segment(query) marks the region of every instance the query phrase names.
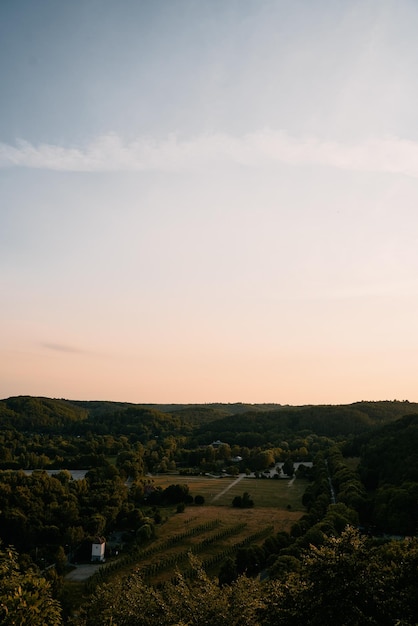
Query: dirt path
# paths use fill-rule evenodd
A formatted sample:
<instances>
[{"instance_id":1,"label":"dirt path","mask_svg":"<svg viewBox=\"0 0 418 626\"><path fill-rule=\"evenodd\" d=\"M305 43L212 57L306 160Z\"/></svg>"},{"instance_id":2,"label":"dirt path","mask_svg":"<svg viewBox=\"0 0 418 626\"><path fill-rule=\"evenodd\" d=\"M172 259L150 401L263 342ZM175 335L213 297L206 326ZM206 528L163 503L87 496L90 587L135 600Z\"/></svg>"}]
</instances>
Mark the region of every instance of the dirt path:
<instances>
[{"instance_id":1,"label":"dirt path","mask_svg":"<svg viewBox=\"0 0 418 626\"><path fill-rule=\"evenodd\" d=\"M76 582L84 581L91 577L101 566L101 564L84 564L78 565L75 569L68 573L64 578L68 581L78 581Z\"/></svg>"},{"instance_id":2,"label":"dirt path","mask_svg":"<svg viewBox=\"0 0 418 626\"><path fill-rule=\"evenodd\" d=\"M213 497L212 502L212 503L219 499L222 496L227 492L235 485L241 481L246 475L244 474L240 474L237 479L233 481L223 490L215 496Z\"/></svg>"}]
</instances>

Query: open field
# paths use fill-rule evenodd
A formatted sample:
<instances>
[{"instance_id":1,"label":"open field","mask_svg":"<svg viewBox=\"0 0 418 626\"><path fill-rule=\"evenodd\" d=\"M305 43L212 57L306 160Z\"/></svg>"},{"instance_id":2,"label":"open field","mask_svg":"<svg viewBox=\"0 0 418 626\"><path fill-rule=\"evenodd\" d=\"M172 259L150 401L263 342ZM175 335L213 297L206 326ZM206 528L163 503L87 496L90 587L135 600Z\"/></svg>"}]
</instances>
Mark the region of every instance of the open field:
<instances>
[{"instance_id":1,"label":"open field","mask_svg":"<svg viewBox=\"0 0 418 626\"><path fill-rule=\"evenodd\" d=\"M189 486L191 495L193 496L200 495L204 496L206 504L209 504L218 493L232 483L235 479L231 477L214 478L203 476L184 476L177 474L165 474L161 475L155 475L151 477L156 487L165 488L171 484L185 484Z\"/></svg>"},{"instance_id":2,"label":"open field","mask_svg":"<svg viewBox=\"0 0 418 626\"><path fill-rule=\"evenodd\" d=\"M245 478L234 485L225 493L218 498L213 504L224 506L230 506L234 497L238 495L242 495L244 491L248 492L255 503L255 507L277 507L281 509L285 509L289 508L295 511L304 511L305 509L302 504L302 497L308 483L304 480L290 480L278 479L280 480L266 479Z\"/></svg>"},{"instance_id":3,"label":"open field","mask_svg":"<svg viewBox=\"0 0 418 626\"><path fill-rule=\"evenodd\" d=\"M273 534L283 530L289 531L292 524L296 522L301 516L301 512L284 510L279 510L273 507L269 507L246 509L239 509L231 507L197 506L187 508L184 513L173 515L168 521L158 528L158 535L159 539L166 539L183 531L188 527L219 519L222 527L227 526L232 526L241 523L246 523L245 535L249 535L255 533L263 527L273 526ZM235 539L228 542L235 542ZM193 542L190 539L189 544Z\"/></svg>"},{"instance_id":4,"label":"open field","mask_svg":"<svg viewBox=\"0 0 418 626\"><path fill-rule=\"evenodd\" d=\"M201 476L196 477L173 475L167 475L153 477L155 485L164 488L171 484L187 484L193 497L199 494L204 496L206 505L211 504L215 506L230 506L234 497L238 495L242 495L244 491L248 491L257 508L262 507L274 507L302 512L306 511L302 504L302 496L309 482L303 479L258 479L240 475L239 483L236 478L213 478Z\"/></svg>"}]
</instances>

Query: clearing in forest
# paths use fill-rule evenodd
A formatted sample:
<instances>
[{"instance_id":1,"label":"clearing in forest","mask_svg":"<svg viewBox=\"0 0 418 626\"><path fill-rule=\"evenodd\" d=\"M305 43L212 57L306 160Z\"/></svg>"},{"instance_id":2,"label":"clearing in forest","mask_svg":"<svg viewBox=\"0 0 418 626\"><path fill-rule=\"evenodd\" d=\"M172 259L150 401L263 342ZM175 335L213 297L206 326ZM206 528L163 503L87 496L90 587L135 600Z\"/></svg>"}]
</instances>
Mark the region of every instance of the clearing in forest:
<instances>
[{"instance_id":1,"label":"clearing in forest","mask_svg":"<svg viewBox=\"0 0 418 626\"><path fill-rule=\"evenodd\" d=\"M161 475L153 477L154 485L164 488L171 484L188 484L191 496L202 495L205 499L205 505L224 506L231 506L233 498L238 495L242 495L245 491L249 493L256 507L271 507L299 512L305 512L305 508L302 503L302 497L308 484L306 479L287 479L283 478L277 479L268 478L264 479L240 475L238 482L236 477L230 477L214 478L202 476Z\"/></svg>"}]
</instances>

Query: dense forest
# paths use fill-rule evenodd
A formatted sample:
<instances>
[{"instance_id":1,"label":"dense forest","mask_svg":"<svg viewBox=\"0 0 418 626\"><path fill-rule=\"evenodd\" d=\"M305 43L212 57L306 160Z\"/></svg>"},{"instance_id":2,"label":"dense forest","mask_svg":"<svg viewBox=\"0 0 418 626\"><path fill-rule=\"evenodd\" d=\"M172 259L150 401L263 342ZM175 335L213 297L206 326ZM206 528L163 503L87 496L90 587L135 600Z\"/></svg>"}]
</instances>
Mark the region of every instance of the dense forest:
<instances>
[{"instance_id":1,"label":"dense forest","mask_svg":"<svg viewBox=\"0 0 418 626\"><path fill-rule=\"evenodd\" d=\"M85 402L23 396L0 400L0 622L6 624L73 624L77 626L185 624L388 624L418 624L418 602L415 590L418 571L418 404L398 401L364 402L339 406L299 406L227 404L189 405L136 405L128 403ZM198 476L203 477L251 477L249 484L260 491L267 480L272 493L282 480L298 480L303 487L300 513L295 512L285 531L266 524L247 532L243 522L228 525L221 512L219 519L197 518L206 498L192 490ZM68 572L91 559L91 545L98 537L106 541L106 564L84 582L76 597L67 580ZM254 494L244 490L230 502L232 508L261 509ZM184 520L184 530L173 538L164 538L164 524L174 516ZM171 543L186 546L175 555L170 552ZM163 487L156 476L168 477ZM76 480L73 472L83 472Z\"/></svg>"}]
</instances>

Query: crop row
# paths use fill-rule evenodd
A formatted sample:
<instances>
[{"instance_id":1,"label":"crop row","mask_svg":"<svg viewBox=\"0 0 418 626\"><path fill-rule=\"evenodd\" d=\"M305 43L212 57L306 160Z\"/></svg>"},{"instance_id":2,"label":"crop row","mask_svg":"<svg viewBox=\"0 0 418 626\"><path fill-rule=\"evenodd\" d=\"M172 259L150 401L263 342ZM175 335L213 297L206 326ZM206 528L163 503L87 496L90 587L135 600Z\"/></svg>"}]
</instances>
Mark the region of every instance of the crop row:
<instances>
[{"instance_id":1,"label":"crop row","mask_svg":"<svg viewBox=\"0 0 418 626\"><path fill-rule=\"evenodd\" d=\"M228 557L231 556L241 548L245 547L271 534L273 530L273 526L269 526L253 534L248 536L243 540L226 548L222 551L217 553L206 559L202 563L202 568L207 571L220 563ZM190 567L181 574L185 578L194 578L197 574L196 568ZM171 580L172 584L177 581L177 578L175 575Z\"/></svg>"},{"instance_id":2,"label":"crop row","mask_svg":"<svg viewBox=\"0 0 418 626\"><path fill-rule=\"evenodd\" d=\"M196 554L205 549L209 544L227 537L242 530L245 524L239 524L235 526L230 527L210 538L206 539L192 548L184 551L178 554L173 554L147 566L142 569L137 570L144 578L148 578L185 560L192 553ZM235 544L216 553L202 562L203 569L207 570L220 563L226 558L234 554L239 549L257 541L271 534L273 527L269 526L253 534L248 536L243 540ZM101 568L86 582L85 590L89 593L93 592L97 585L105 582L110 575L130 563L126 560L122 560L114 561ZM190 567L182 573L185 578L192 578L196 576L196 568ZM133 555L129 555L129 562L134 562ZM178 579L175 575L171 580L174 582ZM201 527L208 525L204 524Z\"/></svg>"},{"instance_id":3,"label":"crop row","mask_svg":"<svg viewBox=\"0 0 418 626\"><path fill-rule=\"evenodd\" d=\"M227 528L222 531L208 538L180 553L169 555L138 570L143 577L148 579L153 576L162 571L180 563L188 558L190 554L197 554L205 550L209 545L213 544L240 532L245 528L246 524L244 522Z\"/></svg>"},{"instance_id":4,"label":"crop row","mask_svg":"<svg viewBox=\"0 0 418 626\"><path fill-rule=\"evenodd\" d=\"M135 548L128 554L122 555L116 560L103 565L95 574L86 581L85 588L88 593L92 592L98 584L104 582L113 573L127 566L144 560L155 554L187 539L212 530L220 525L220 520L216 519L194 527L188 530L170 537L161 543L151 545L145 549Z\"/></svg>"},{"instance_id":5,"label":"crop row","mask_svg":"<svg viewBox=\"0 0 418 626\"><path fill-rule=\"evenodd\" d=\"M212 530L220 525L220 520L218 518L209 522L193 527L186 531L169 537L163 542L150 545L149 547L143 550L136 551L137 557L144 559L156 553L171 547L176 544L205 532Z\"/></svg>"}]
</instances>

